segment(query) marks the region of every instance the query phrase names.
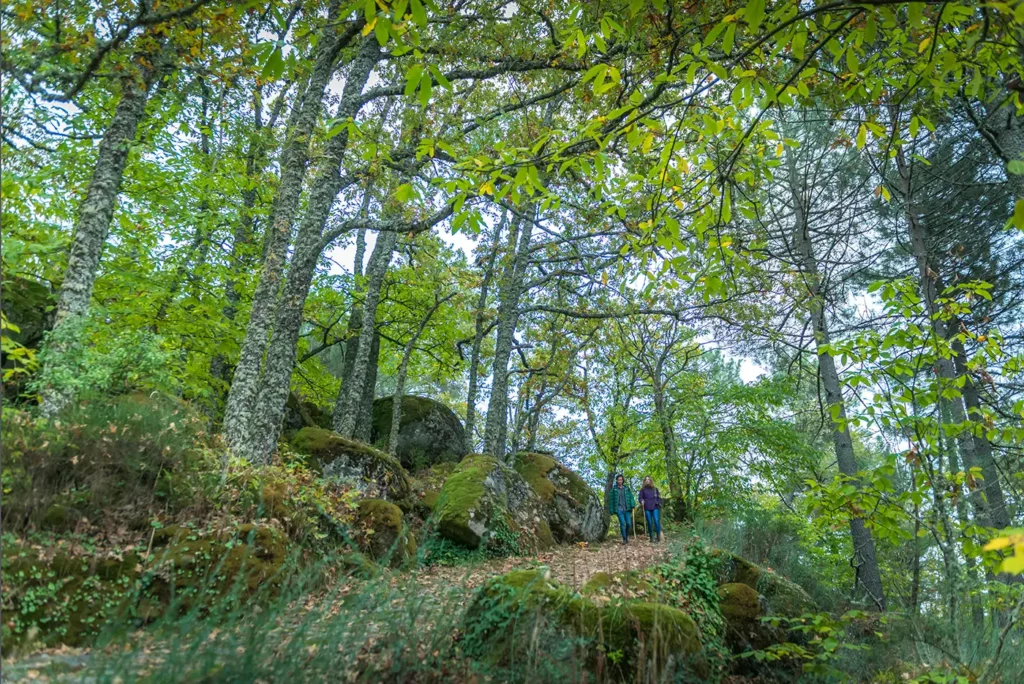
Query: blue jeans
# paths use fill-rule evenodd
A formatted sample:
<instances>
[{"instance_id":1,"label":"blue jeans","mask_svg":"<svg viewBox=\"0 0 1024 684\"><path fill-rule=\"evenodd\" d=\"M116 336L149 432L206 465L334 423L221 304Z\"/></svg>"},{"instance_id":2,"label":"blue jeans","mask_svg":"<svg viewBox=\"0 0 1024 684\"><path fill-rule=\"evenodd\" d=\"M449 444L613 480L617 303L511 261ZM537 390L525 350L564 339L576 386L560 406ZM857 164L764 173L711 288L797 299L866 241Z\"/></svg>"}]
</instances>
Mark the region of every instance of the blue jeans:
<instances>
[{"instance_id":1,"label":"blue jeans","mask_svg":"<svg viewBox=\"0 0 1024 684\"><path fill-rule=\"evenodd\" d=\"M645 510L645 517L648 534L653 541L656 534L660 536L661 532L660 517L660 509L655 509L652 511Z\"/></svg>"},{"instance_id":2,"label":"blue jeans","mask_svg":"<svg viewBox=\"0 0 1024 684\"><path fill-rule=\"evenodd\" d=\"M631 511L618 511L617 513L620 529L620 533L623 540L628 540L630 528L632 527L632 518Z\"/></svg>"}]
</instances>

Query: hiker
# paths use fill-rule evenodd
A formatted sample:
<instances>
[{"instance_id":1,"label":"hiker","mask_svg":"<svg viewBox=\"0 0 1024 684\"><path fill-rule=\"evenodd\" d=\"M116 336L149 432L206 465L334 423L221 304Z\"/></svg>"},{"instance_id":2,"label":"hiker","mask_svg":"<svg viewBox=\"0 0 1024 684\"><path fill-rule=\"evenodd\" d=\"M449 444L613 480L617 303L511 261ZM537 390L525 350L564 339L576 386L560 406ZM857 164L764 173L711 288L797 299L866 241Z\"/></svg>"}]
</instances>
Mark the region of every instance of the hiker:
<instances>
[{"instance_id":1,"label":"hiker","mask_svg":"<svg viewBox=\"0 0 1024 684\"><path fill-rule=\"evenodd\" d=\"M619 474L616 478L616 482L611 490L608 503L610 513L615 514L618 518L623 545L628 544L629 531L632 526L632 511L636 504L632 491L625 485L623 475Z\"/></svg>"},{"instance_id":2,"label":"hiker","mask_svg":"<svg viewBox=\"0 0 1024 684\"><path fill-rule=\"evenodd\" d=\"M659 491L654 485L651 476L644 477L643 485L638 496L644 511L646 526L650 539L652 543L661 541L660 510L662 503Z\"/></svg>"}]
</instances>

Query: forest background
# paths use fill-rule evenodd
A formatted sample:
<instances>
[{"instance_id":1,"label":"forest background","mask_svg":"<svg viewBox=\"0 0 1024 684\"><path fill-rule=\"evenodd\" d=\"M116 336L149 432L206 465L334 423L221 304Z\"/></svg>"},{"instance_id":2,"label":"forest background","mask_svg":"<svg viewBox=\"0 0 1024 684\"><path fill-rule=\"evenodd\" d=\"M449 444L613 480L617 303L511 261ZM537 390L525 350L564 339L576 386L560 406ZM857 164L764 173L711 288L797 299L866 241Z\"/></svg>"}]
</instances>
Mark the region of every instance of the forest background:
<instances>
[{"instance_id":1,"label":"forest background","mask_svg":"<svg viewBox=\"0 0 1024 684\"><path fill-rule=\"evenodd\" d=\"M280 465L282 438L300 405L320 412L340 437L371 442L374 398L392 397L394 431L377 442L394 456L404 395L425 395L450 406L465 424L465 450L510 463L519 452L550 452L600 490L620 471L632 482L652 474L678 522L726 531L831 604L929 619L950 668L990 677L1005 643L1018 644L1024 545L1020 524L1024 482L1024 118L1024 2L788 2L307 0L288 2L15 0L2 9L4 497L37 488L30 450L7 447L77 412L139 396L172 396L199 417L223 473ZM981 657L961 627L971 623L999 650ZM30 507L4 531L33 530L43 507ZM61 468L42 445L38 462Z\"/></svg>"}]
</instances>

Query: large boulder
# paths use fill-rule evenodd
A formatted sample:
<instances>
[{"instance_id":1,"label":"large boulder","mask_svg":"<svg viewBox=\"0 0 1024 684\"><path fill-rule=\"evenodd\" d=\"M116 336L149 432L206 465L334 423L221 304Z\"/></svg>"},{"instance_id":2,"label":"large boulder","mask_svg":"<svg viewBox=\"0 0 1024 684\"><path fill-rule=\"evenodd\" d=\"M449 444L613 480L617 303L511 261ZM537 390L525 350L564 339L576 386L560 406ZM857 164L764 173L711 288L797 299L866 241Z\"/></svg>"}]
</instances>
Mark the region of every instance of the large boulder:
<instances>
[{"instance_id":1,"label":"large boulder","mask_svg":"<svg viewBox=\"0 0 1024 684\"><path fill-rule=\"evenodd\" d=\"M439 402L425 397L406 395L402 397L402 408L396 455L403 466L412 473L442 462L458 462L467 455L465 443L465 430L459 418L450 408ZM383 450L390 436L393 410L393 397L387 397L374 400L372 411L372 443Z\"/></svg>"},{"instance_id":2,"label":"large boulder","mask_svg":"<svg viewBox=\"0 0 1024 684\"><path fill-rule=\"evenodd\" d=\"M415 537L405 526L402 511L392 503L379 499L365 499L359 502L355 518L355 533L360 549L376 561L385 561L396 568L416 558L417 548Z\"/></svg>"},{"instance_id":3,"label":"large boulder","mask_svg":"<svg viewBox=\"0 0 1024 684\"><path fill-rule=\"evenodd\" d=\"M488 456L470 455L463 459L445 482L435 507L439 533L447 539L472 549L482 547L497 555L512 555L536 548L545 549L553 544L552 534L541 511L541 502L529 484L513 469Z\"/></svg>"},{"instance_id":4,"label":"large boulder","mask_svg":"<svg viewBox=\"0 0 1024 684\"><path fill-rule=\"evenodd\" d=\"M544 513L554 538L558 543L587 542L599 541L607 535L610 517L597 492L588 486L578 474L559 463L549 455L537 453L521 453L516 456L515 468L536 492L542 503Z\"/></svg>"},{"instance_id":5,"label":"large boulder","mask_svg":"<svg viewBox=\"0 0 1024 684\"><path fill-rule=\"evenodd\" d=\"M307 427L298 431L291 440L292 447L306 456L305 463L324 478L351 485L367 498L381 498L407 508L410 502L411 485L407 475L399 462L387 454L366 444L344 438L326 429Z\"/></svg>"}]
</instances>

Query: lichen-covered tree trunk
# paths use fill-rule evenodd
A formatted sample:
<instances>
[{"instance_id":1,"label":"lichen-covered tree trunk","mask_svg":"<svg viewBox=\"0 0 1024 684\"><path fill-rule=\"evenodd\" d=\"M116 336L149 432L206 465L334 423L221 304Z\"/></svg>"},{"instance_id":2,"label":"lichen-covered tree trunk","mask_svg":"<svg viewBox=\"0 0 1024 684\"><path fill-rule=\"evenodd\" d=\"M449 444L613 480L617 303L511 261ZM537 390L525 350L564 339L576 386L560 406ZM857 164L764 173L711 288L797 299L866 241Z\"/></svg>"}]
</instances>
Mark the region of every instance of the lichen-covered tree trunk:
<instances>
[{"instance_id":1,"label":"lichen-covered tree trunk","mask_svg":"<svg viewBox=\"0 0 1024 684\"><path fill-rule=\"evenodd\" d=\"M379 232L367 269L367 285L362 310L362 319L360 327L358 344L349 381L342 385L333 413L332 422L335 431L348 438L353 438L359 419L361 400L365 392L364 384L367 380L376 321L376 315L381 289L397 240L397 232L393 231Z\"/></svg>"},{"instance_id":2,"label":"lichen-covered tree trunk","mask_svg":"<svg viewBox=\"0 0 1024 684\"><path fill-rule=\"evenodd\" d=\"M306 210L295 240L293 254L277 306L272 336L267 348L265 367L259 382L257 407L250 432L253 440L249 459L264 462L272 453L279 437L295 361L303 311L318 261L324 248L324 231L334 203L347 180L341 174L341 166L348 144L349 137L347 127L329 140L319 163L319 171L311 184ZM360 96L380 55L379 44L373 35L363 39L357 55L346 75L346 82L335 117L342 120L355 117L360 107Z\"/></svg>"},{"instance_id":3,"label":"lichen-covered tree trunk","mask_svg":"<svg viewBox=\"0 0 1024 684\"><path fill-rule=\"evenodd\" d=\"M356 411L356 423L353 433L353 438L362 442L369 443L372 437L372 408L375 397L376 386L379 369L379 362L381 338L380 332L374 327L369 357L366 363L365 377L362 382L363 388Z\"/></svg>"},{"instance_id":4,"label":"lichen-covered tree trunk","mask_svg":"<svg viewBox=\"0 0 1024 684\"><path fill-rule=\"evenodd\" d=\"M264 240L264 255L245 337L228 396L223 428L229 447L240 457L253 457L257 450L256 436L252 430L262 364L276 307L279 287L291 238L293 222L298 209L308 162L310 138L321 113L325 89L335 70L338 52L360 32L352 25L340 36L337 31L338 0L334 0L331 4L326 28L317 45L313 68L306 88L303 92L281 153L280 178Z\"/></svg>"},{"instance_id":5,"label":"lichen-covered tree trunk","mask_svg":"<svg viewBox=\"0 0 1024 684\"><path fill-rule=\"evenodd\" d=\"M88 314L92 292L99 270L99 265L117 202L130 149L144 116L151 89L173 66L173 49L168 43L162 42L138 55L135 61L145 65L122 78L120 98L112 118L102 138L84 201L79 208L65 274L58 293L53 328L50 334L55 343L48 344L47 356L52 360L65 353L72 353L73 341L60 333L63 328ZM43 388L42 399L44 413L55 413L69 399L56 388Z\"/></svg>"},{"instance_id":6,"label":"lichen-covered tree trunk","mask_svg":"<svg viewBox=\"0 0 1024 684\"><path fill-rule=\"evenodd\" d=\"M484 453L504 461L506 446L509 362L513 347L515 333L518 321L518 310L528 258L533 226L532 217L517 215L513 221L509 242L510 253L500 281L497 334L492 372L492 381L485 426Z\"/></svg>"},{"instance_id":7,"label":"lichen-covered tree trunk","mask_svg":"<svg viewBox=\"0 0 1024 684\"><path fill-rule=\"evenodd\" d=\"M466 442L465 448L468 453L474 453L474 436L476 420L476 404L479 388L479 368L482 344L485 337L486 308L490 284L493 277L500 239L506 220L504 215L496 227L483 273L474 318L474 335L470 355L465 428Z\"/></svg>"},{"instance_id":8,"label":"lichen-covered tree trunk","mask_svg":"<svg viewBox=\"0 0 1024 684\"><path fill-rule=\"evenodd\" d=\"M824 390L827 410L834 411L831 423L831 434L839 470L844 476L857 480L859 469L854 452L852 438L846 422L845 402L842 393L842 387L834 359L828 349L830 337L825 311L821 280L807 219L805 189L797 176L793 156L787 158L789 169L789 186L794 208L793 240L803 285L807 299L806 306L811 320L816 346L819 376ZM880 611L886 611L886 600L873 539L862 518L853 516L849 522L853 552L856 585L864 591L874 607Z\"/></svg>"}]
</instances>

